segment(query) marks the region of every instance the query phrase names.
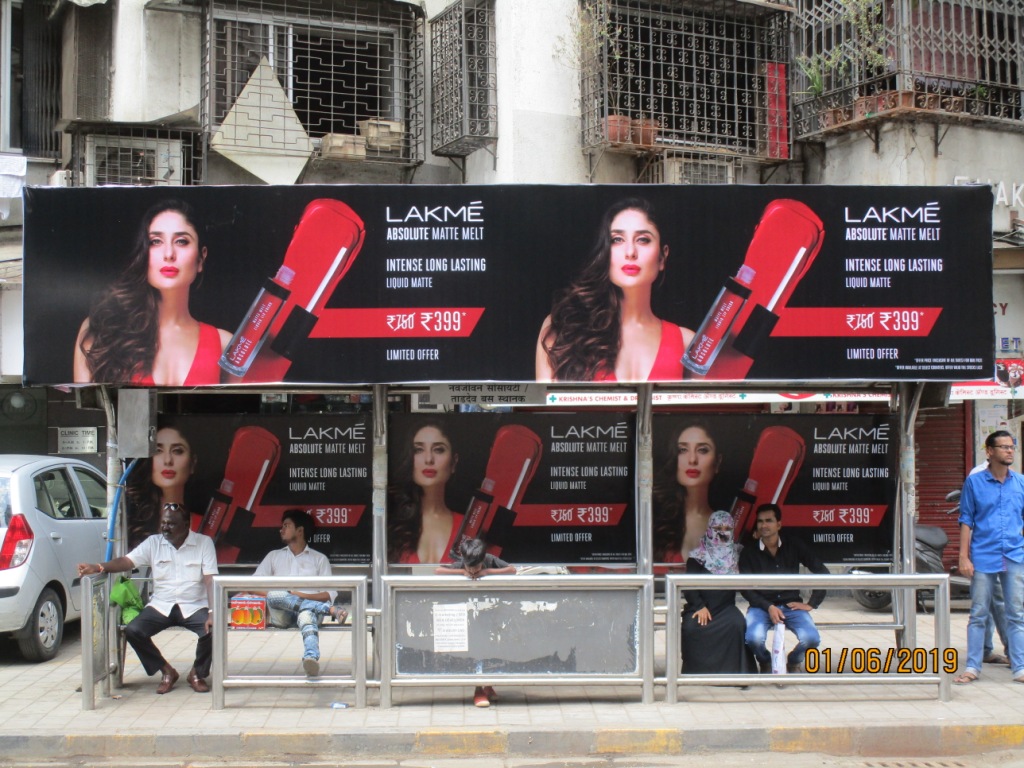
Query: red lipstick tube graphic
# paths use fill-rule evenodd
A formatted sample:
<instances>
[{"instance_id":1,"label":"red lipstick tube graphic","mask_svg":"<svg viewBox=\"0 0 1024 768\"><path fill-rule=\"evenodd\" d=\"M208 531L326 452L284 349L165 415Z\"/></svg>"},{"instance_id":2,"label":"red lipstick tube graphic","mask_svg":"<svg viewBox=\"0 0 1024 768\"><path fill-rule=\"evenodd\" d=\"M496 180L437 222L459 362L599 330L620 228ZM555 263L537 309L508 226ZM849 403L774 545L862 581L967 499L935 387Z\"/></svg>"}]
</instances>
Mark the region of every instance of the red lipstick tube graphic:
<instances>
[{"instance_id":1,"label":"red lipstick tube graphic","mask_svg":"<svg viewBox=\"0 0 1024 768\"><path fill-rule=\"evenodd\" d=\"M481 538L487 541L489 552L496 555L501 553L505 538L514 523L515 511L536 471L542 451L542 444L538 435L527 427L520 425L507 425L499 428L494 439L484 478L479 489L475 492L453 545L452 558L458 558L462 540Z\"/></svg>"},{"instance_id":2,"label":"red lipstick tube graphic","mask_svg":"<svg viewBox=\"0 0 1024 768\"><path fill-rule=\"evenodd\" d=\"M804 439L792 429L782 426L769 426L762 431L755 448L747 480L733 504L732 511L735 521L735 537L738 542L754 529L756 502L783 503L803 461L806 449Z\"/></svg>"},{"instance_id":3,"label":"red lipstick tube graphic","mask_svg":"<svg viewBox=\"0 0 1024 768\"><path fill-rule=\"evenodd\" d=\"M246 426L236 430L230 448L220 489L213 496L198 531L212 537L217 545L219 563L233 563L237 561L240 546L249 534L255 517L252 510L260 501L266 488L276 469L280 455L280 443L275 435L262 427Z\"/></svg>"},{"instance_id":4,"label":"red lipstick tube graphic","mask_svg":"<svg viewBox=\"0 0 1024 768\"><path fill-rule=\"evenodd\" d=\"M318 199L309 203L296 227L281 269L291 270L290 295L284 298L270 326L262 348L258 350L241 380L248 382L282 381L301 345L309 335L325 305L341 280L352 266L364 240L365 228L362 219L346 204L333 199Z\"/></svg>"},{"instance_id":5,"label":"red lipstick tube graphic","mask_svg":"<svg viewBox=\"0 0 1024 768\"><path fill-rule=\"evenodd\" d=\"M717 351L728 342L724 333L698 357L711 360L705 369L708 379L741 380L746 377L764 339L769 336L778 318L775 311L784 307L803 276L807 273L820 250L824 234L823 224L818 216L805 204L792 200L782 199L771 202L766 208L755 230L737 279L739 285L744 283L740 276L746 268L754 273L747 284L750 294L730 319L735 338L729 344L732 348L729 354L718 355ZM701 374L700 366L688 361L691 356L689 348L682 361L689 369ZM697 334L692 345L698 343L701 336ZM709 316L714 315L715 306Z\"/></svg>"}]
</instances>

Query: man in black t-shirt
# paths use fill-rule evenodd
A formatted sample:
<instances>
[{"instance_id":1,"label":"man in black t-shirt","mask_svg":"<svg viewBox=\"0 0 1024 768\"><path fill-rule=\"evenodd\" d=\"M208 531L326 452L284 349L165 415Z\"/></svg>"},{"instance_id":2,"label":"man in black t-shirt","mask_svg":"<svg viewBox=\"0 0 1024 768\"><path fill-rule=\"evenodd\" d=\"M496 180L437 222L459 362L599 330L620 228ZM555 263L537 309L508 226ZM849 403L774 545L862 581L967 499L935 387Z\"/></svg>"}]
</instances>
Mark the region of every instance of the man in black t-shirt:
<instances>
[{"instance_id":1,"label":"man in black t-shirt","mask_svg":"<svg viewBox=\"0 0 1024 768\"><path fill-rule=\"evenodd\" d=\"M787 672L802 671L806 649L817 648L820 643L820 636L810 612L818 607L825 597L825 590L814 590L806 604L798 590L790 590L741 591L749 604L746 620L745 642L756 657L762 673L771 673L771 657L765 643L769 628L781 622L798 637L798 643L787 656ZM756 514L756 530L759 540L743 549L738 563L741 574L799 574L801 564L813 573L828 574L828 568L796 537L786 538L784 547L780 536L782 511L778 504L768 503L758 507Z\"/></svg>"}]
</instances>

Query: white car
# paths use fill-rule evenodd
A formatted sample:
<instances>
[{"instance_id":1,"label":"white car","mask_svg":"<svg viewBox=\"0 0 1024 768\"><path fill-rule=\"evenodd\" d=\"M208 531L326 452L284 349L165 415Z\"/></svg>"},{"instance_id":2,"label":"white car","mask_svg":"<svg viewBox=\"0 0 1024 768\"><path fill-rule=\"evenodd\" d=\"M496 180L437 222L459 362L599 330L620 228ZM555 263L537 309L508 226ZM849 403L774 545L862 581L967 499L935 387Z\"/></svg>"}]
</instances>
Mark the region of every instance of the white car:
<instances>
[{"instance_id":1,"label":"white car","mask_svg":"<svg viewBox=\"0 0 1024 768\"><path fill-rule=\"evenodd\" d=\"M22 455L0 455L0 633L12 633L17 640L23 656L30 661L44 661L55 657L62 639L64 622L79 619L82 610L80 582L76 565L82 562L98 562L105 559L107 528L107 495L105 477L84 461L57 457Z\"/></svg>"}]
</instances>

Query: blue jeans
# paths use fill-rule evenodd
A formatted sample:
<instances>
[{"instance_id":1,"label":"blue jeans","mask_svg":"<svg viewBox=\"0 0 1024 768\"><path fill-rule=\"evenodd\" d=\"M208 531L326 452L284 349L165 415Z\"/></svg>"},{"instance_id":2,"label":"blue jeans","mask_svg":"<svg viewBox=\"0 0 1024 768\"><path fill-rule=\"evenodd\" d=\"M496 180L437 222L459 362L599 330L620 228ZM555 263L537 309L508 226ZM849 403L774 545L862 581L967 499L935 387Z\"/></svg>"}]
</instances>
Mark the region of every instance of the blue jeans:
<instances>
[{"instance_id":1,"label":"blue jeans","mask_svg":"<svg viewBox=\"0 0 1024 768\"><path fill-rule=\"evenodd\" d=\"M786 628L797 636L798 643L787 656L787 665L792 666L803 663L806 651L810 648L817 648L820 643L820 636L809 611L794 609L784 605L778 606L783 611ZM768 631L773 625L767 611L758 607L750 606L747 611L745 640L747 647L751 650L762 669L770 668L771 656L766 644Z\"/></svg>"},{"instance_id":2,"label":"blue jeans","mask_svg":"<svg viewBox=\"0 0 1024 768\"><path fill-rule=\"evenodd\" d=\"M1008 653L1008 640L1007 635L1004 603L1001 583L997 580L993 592L993 599L989 619L986 625L986 634L984 648L984 657L987 657L995 652L994 635L998 633L1004 653Z\"/></svg>"},{"instance_id":3,"label":"blue jeans","mask_svg":"<svg viewBox=\"0 0 1024 768\"><path fill-rule=\"evenodd\" d=\"M330 612L331 602L304 599L284 591L269 591L267 596L268 620L273 626L283 628L298 627L303 638L304 650L303 658L320 659L318 631L321 618Z\"/></svg>"},{"instance_id":4,"label":"blue jeans","mask_svg":"<svg viewBox=\"0 0 1024 768\"><path fill-rule=\"evenodd\" d=\"M976 570L971 583L971 608L968 626L968 647L967 670L977 674L981 672L986 632L986 626L991 610L992 598L996 583L1000 583L1003 591L1008 646L1011 670L1014 677L1024 674L1024 564L1007 561L1006 570L998 573L981 573Z\"/></svg>"}]
</instances>

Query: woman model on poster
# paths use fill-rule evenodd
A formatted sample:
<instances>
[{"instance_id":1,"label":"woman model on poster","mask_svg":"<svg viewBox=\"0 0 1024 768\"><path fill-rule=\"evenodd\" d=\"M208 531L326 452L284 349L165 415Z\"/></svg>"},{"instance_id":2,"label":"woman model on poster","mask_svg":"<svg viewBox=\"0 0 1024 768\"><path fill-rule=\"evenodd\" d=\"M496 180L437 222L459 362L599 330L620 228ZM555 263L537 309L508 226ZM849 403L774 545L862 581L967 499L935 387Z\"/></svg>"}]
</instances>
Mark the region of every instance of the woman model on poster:
<instances>
[{"instance_id":1,"label":"woman model on poster","mask_svg":"<svg viewBox=\"0 0 1024 768\"><path fill-rule=\"evenodd\" d=\"M451 550L465 516L450 509L446 499L448 482L456 470L459 456L453 449L446 425L434 419L417 424L403 448L403 457L396 474L401 480L390 488L387 527L388 562L405 564L438 563L452 563Z\"/></svg>"},{"instance_id":2,"label":"woman model on poster","mask_svg":"<svg viewBox=\"0 0 1024 768\"><path fill-rule=\"evenodd\" d=\"M220 383L221 376L217 361L232 336L229 332L198 321L190 314L189 303L191 289L201 278L207 254L196 216L190 206L180 200L165 200L150 208L143 217L129 264L109 289L95 304L79 330L74 353L74 382L132 383L147 386L194 386Z\"/></svg>"},{"instance_id":3,"label":"woman model on poster","mask_svg":"<svg viewBox=\"0 0 1024 768\"><path fill-rule=\"evenodd\" d=\"M735 603L735 591L717 589L711 590L684 590L685 602L682 619L682 674L748 673L757 668L745 643L746 619ZM725 511L716 511L711 516L705 533L699 545L690 553L686 563L686 574L737 574L740 546L733 542L734 522L730 513Z\"/></svg>"},{"instance_id":4,"label":"woman model on poster","mask_svg":"<svg viewBox=\"0 0 1024 768\"><path fill-rule=\"evenodd\" d=\"M131 549L151 534L157 533L161 512L166 504L184 505L186 484L195 472L197 458L192 450L190 441L178 427L166 424L156 432L156 448L154 454L140 463L129 476L126 487L128 505L128 545ZM194 516L192 528L196 527L199 518Z\"/></svg>"},{"instance_id":5,"label":"woman model on poster","mask_svg":"<svg viewBox=\"0 0 1024 768\"><path fill-rule=\"evenodd\" d=\"M679 430L671 441L668 458L655 481L653 501L652 537L655 561L661 563L683 563L690 552L700 544L713 511L709 501L709 489L719 470L722 459L715 440L705 423L691 420Z\"/></svg>"},{"instance_id":6,"label":"woman model on poster","mask_svg":"<svg viewBox=\"0 0 1024 768\"><path fill-rule=\"evenodd\" d=\"M659 318L652 311L651 301L653 286L664 273L670 247L662 242L661 230L650 202L639 197L618 201L605 212L590 260L580 273L556 299L550 315L543 321L536 348L536 377L538 381L638 381L679 380L683 379L682 356L694 333Z\"/></svg>"}]
</instances>

